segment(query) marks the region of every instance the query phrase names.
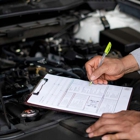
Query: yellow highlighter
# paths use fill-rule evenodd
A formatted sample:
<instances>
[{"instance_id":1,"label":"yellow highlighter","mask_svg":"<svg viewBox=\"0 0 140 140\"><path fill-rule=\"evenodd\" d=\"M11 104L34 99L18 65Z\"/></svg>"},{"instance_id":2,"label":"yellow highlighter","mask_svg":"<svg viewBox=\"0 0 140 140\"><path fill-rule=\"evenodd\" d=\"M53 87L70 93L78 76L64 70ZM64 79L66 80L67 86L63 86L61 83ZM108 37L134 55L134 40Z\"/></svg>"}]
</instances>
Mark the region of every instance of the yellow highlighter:
<instances>
[{"instance_id":1,"label":"yellow highlighter","mask_svg":"<svg viewBox=\"0 0 140 140\"><path fill-rule=\"evenodd\" d=\"M99 68L102 64L105 58L108 54L110 51L112 46L111 42L109 42L102 56L100 63L98 65ZM92 83L92 81L90 81L90 86Z\"/></svg>"},{"instance_id":2,"label":"yellow highlighter","mask_svg":"<svg viewBox=\"0 0 140 140\"><path fill-rule=\"evenodd\" d=\"M102 56L100 63L99 63L98 67L101 66L106 56L107 56L111 49L112 44L110 43L112 42L109 42Z\"/></svg>"}]
</instances>

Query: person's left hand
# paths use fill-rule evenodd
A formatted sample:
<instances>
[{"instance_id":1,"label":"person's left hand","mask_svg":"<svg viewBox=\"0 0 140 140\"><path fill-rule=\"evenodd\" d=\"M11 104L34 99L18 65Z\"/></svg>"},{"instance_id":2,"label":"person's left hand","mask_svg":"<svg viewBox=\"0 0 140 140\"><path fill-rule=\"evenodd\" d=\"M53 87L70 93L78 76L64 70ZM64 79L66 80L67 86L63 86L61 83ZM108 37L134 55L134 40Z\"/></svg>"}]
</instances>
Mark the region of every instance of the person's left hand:
<instances>
[{"instance_id":1,"label":"person's left hand","mask_svg":"<svg viewBox=\"0 0 140 140\"><path fill-rule=\"evenodd\" d=\"M122 112L114 113L106 113L101 116L98 121L89 127L86 131L87 132L89 137L91 138L93 137L105 135L102 138L102 140L140 140L140 112L136 111L120 111Z\"/></svg>"}]
</instances>

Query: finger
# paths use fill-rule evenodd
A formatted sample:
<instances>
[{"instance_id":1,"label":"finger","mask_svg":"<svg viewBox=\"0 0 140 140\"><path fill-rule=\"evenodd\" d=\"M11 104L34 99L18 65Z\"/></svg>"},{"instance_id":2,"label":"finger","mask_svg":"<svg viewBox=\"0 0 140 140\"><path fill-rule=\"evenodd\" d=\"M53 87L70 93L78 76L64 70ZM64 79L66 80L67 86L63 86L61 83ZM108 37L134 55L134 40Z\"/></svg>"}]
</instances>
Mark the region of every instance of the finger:
<instances>
[{"instance_id":1,"label":"finger","mask_svg":"<svg viewBox=\"0 0 140 140\"><path fill-rule=\"evenodd\" d=\"M108 83L108 81L107 80L103 80L103 84L107 85Z\"/></svg>"},{"instance_id":2,"label":"finger","mask_svg":"<svg viewBox=\"0 0 140 140\"><path fill-rule=\"evenodd\" d=\"M91 76L93 71L94 71L94 68L88 61L85 65L85 66L87 73L88 76Z\"/></svg>"},{"instance_id":3,"label":"finger","mask_svg":"<svg viewBox=\"0 0 140 140\"><path fill-rule=\"evenodd\" d=\"M101 75L98 79L94 80L93 83L98 84L102 84L107 83L105 79L104 80L104 75Z\"/></svg>"},{"instance_id":4,"label":"finger","mask_svg":"<svg viewBox=\"0 0 140 140\"><path fill-rule=\"evenodd\" d=\"M109 118L104 118L106 117L103 118L102 116L101 118L87 129L86 132L89 133L93 132L97 130L106 125L115 125L119 123L118 120Z\"/></svg>"},{"instance_id":5,"label":"finger","mask_svg":"<svg viewBox=\"0 0 140 140\"><path fill-rule=\"evenodd\" d=\"M95 84L106 84L104 85L108 84L108 81L102 78L100 79L101 78L97 79L93 81L91 81Z\"/></svg>"},{"instance_id":6,"label":"finger","mask_svg":"<svg viewBox=\"0 0 140 140\"><path fill-rule=\"evenodd\" d=\"M121 133L109 134L108 134L102 137L102 140L124 140L129 139L128 134L120 132Z\"/></svg>"},{"instance_id":7,"label":"finger","mask_svg":"<svg viewBox=\"0 0 140 140\"><path fill-rule=\"evenodd\" d=\"M91 82L96 85L97 84L103 84L107 85L108 83L108 81L104 80L101 81L103 82L98 82L98 79Z\"/></svg>"},{"instance_id":8,"label":"finger","mask_svg":"<svg viewBox=\"0 0 140 140\"><path fill-rule=\"evenodd\" d=\"M122 129L124 128L119 124L108 124L110 125L105 125L96 130L92 132L94 135L94 136L98 136L103 135L109 133L123 132L126 131Z\"/></svg>"},{"instance_id":9,"label":"finger","mask_svg":"<svg viewBox=\"0 0 140 140\"><path fill-rule=\"evenodd\" d=\"M121 116L126 114L126 111L119 111L121 112L113 113L106 113L102 114L102 116L100 117L106 118L110 119L108 118L113 119L114 119Z\"/></svg>"},{"instance_id":10,"label":"finger","mask_svg":"<svg viewBox=\"0 0 140 140\"><path fill-rule=\"evenodd\" d=\"M106 73L108 68L108 66L107 68L104 64L102 65L98 68L93 71L91 76L91 80L94 80L98 78L102 75Z\"/></svg>"},{"instance_id":11,"label":"finger","mask_svg":"<svg viewBox=\"0 0 140 140\"><path fill-rule=\"evenodd\" d=\"M90 78L91 77L87 72L87 77L89 81L91 81Z\"/></svg>"},{"instance_id":12,"label":"finger","mask_svg":"<svg viewBox=\"0 0 140 140\"><path fill-rule=\"evenodd\" d=\"M93 68L89 68L91 69L87 70L87 76L90 82L91 80L92 82L91 77L91 76L93 72L95 69Z\"/></svg>"},{"instance_id":13,"label":"finger","mask_svg":"<svg viewBox=\"0 0 140 140\"><path fill-rule=\"evenodd\" d=\"M94 84L98 84L98 80L94 80L92 81Z\"/></svg>"},{"instance_id":14,"label":"finger","mask_svg":"<svg viewBox=\"0 0 140 140\"><path fill-rule=\"evenodd\" d=\"M104 82L104 74L100 76L97 80L98 84L103 84Z\"/></svg>"},{"instance_id":15,"label":"finger","mask_svg":"<svg viewBox=\"0 0 140 140\"><path fill-rule=\"evenodd\" d=\"M101 79L97 79L98 84L104 84L104 81L106 80Z\"/></svg>"},{"instance_id":16,"label":"finger","mask_svg":"<svg viewBox=\"0 0 140 140\"><path fill-rule=\"evenodd\" d=\"M119 125L121 124L112 124L114 125L110 124L112 125L105 125L94 131L91 132L91 134L90 132L88 136L91 138L92 137L104 135L108 133L117 133L115 132L119 133L117 132L123 132L123 128Z\"/></svg>"}]
</instances>

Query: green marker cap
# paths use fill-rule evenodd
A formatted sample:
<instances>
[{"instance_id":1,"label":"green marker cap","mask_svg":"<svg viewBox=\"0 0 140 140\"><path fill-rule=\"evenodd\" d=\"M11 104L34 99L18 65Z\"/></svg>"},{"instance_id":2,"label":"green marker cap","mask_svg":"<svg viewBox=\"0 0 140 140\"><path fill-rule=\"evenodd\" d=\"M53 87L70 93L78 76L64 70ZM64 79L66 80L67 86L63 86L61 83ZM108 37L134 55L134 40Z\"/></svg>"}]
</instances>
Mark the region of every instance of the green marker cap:
<instances>
[{"instance_id":1,"label":"green marker cap","mask_svg":"<svg viewBox=\"0 0 140 140\"><path fill-rule=\"evenodd\" d=\"M112 42L109 42L104 52L107 56L109 52L110 52L112 44L110 43Z\"/></svg>"}]
</instances>

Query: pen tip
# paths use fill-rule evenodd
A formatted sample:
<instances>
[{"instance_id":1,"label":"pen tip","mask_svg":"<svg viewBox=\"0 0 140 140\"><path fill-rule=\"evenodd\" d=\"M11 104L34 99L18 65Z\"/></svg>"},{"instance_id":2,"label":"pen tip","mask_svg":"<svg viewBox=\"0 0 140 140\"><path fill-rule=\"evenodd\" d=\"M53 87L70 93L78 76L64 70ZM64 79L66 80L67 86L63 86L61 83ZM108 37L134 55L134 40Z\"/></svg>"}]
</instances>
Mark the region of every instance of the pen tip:
<instances>
[{"instance_id":1,"label":"pen tip","mask_svg":"<svg viewBox=\"0 0 140 140\"><path fill-rule=\"evenodd\" d=\"M91 85L93 83L91 82L88 84Z\"/></svg>"}]
</instances>

